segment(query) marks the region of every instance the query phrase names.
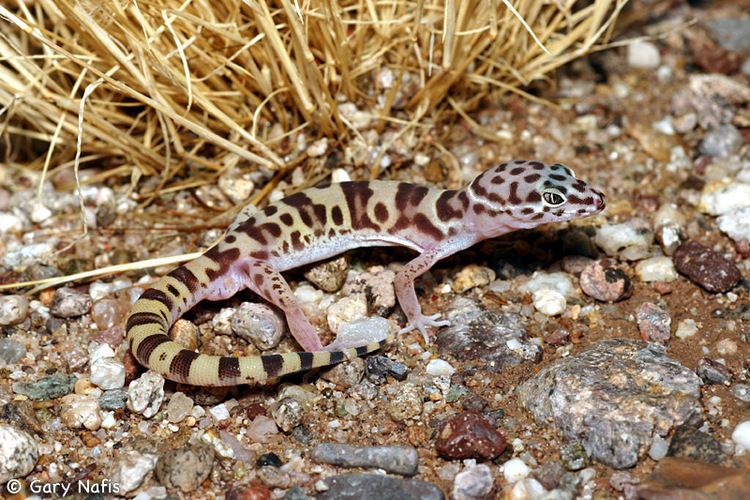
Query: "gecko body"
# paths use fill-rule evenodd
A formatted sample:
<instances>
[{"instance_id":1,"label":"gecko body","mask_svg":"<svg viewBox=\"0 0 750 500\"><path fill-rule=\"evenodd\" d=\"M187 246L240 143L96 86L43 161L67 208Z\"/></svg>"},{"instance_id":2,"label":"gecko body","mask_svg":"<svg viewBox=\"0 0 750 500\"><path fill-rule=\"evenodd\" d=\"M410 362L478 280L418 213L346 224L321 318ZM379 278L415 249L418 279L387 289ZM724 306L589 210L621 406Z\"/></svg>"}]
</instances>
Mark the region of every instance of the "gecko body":
<instances>
[{"instance_id":1,"label":"gecko body","mask_svg":"<svg viewBox=\"0 0 750 500\"><path fill-rule=\"evenodd\" d=\"M173 270L152 285L134 304L125 329L136 360L172 380L193 385L222 386L259 382L290 373L332 364L379 349L387 340L356 346L337 340L325 347L301 310L281 272L340 254L351 249L372 246L405 246L420 254L397 272L394 285L398 301L409 322L402 332L417 328L427 340L427 327L447 325L435 316L423 316L414 287L414 280L438 261L480 241L520 229L589 216L605 209L604 195L581 180L566 166L532 161L513 161L488 169L461 190L445 190L396 181L352 181L311 188L292 195L235 221L222 240L204 255ZM176 319L200 300L225 300L246 287L284 311L291 334L306 352L237 357L203 355L183 348L166 334Z\"/></svg>"}]
</instances>

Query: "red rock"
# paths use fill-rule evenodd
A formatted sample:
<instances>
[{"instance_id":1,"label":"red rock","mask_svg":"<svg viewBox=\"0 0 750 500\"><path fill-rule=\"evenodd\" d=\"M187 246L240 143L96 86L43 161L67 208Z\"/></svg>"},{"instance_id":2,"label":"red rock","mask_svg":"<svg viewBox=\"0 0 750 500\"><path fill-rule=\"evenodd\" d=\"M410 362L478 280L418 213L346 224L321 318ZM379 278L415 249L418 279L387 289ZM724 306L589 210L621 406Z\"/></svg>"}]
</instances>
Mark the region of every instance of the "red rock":
<instances>
[{"instance_id":1,"label":"red rock","mask_svg":"<svg viewBox=\"0 0 750 500\"><path fill-rule=\"evenodd\" d=\"M632 294L632 284L630 279L626 273L620 269L614 267L610 260L599 260L587 265L582 271L580 277L580 286L585 293L597 300L605 302L613 302L625 299Z\"/></svg>"},{"instance_id":2,"label":"red rock","mask_svg":"<svg viewBox=\"0 0 750 500\"><path fill-rule=\"evenodd\" d=\"M244 485L236 485L227 493L227 500L271 500L271 492L269 488L260 484L248 484Z\"/></svg>"},{"instance_id":3,"label":"red rock","mask_svg":"<svg viewBox=\"0 0 750 500\"><path fill-rule=\"evenodd\" d=\"M671 316L660 307L652 303L646 302L639 305L636 311L636 317L638 326L641 336L644 341L651 342L666 343L670 337Z\"/></svg>"},{"instance_id":4,"label":"red rock","mask_svg":"<svg viewBox=\"0 0 750 500\"><path fill-rule=\"evenodd\" d=\"M450 460L455 459L467 459L471 458L488 460L500 455L505 449L507 445L506 439L483 417L479 414L474 412L465 412L454 416L441 423L437 436L436 447L438 454L442 457Z\"/></svg>"},{"instance_id":5,"label":"red rock","mask_svg":"<svg viewBox=\"0 0 750 500\"><path fill-rule=\"evenodd\" d=\"M740 280L742 276L735 264L718 253L694 241L688 241L677 248L673 257L677 271L710 292L721 293L731 290Z\"/></svg>"}]
</instances>

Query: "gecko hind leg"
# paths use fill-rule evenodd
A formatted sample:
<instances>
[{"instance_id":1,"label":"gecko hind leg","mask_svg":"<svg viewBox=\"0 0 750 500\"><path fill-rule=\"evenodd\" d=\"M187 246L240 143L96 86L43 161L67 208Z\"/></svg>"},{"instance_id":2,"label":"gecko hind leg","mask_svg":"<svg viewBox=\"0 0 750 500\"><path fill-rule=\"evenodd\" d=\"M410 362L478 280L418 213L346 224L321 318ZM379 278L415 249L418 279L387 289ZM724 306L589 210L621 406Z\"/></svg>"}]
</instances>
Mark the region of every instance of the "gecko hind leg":
<instances>
[{"instance_id":1,"label":"gecko hind leg","mask_svg":"<svg viewBox=\"0 0 750 500\"><path fill-rule=\"evenodd\" d=\"M290 332L303 349L308 352L323 350L323 346L315 330L299 306L288 284L281 274L272 268L267 262L256 260L250 260L242 267L246 278L246 286L251 290L278 307L284 312Z\"/></svg>"}]
</instances>

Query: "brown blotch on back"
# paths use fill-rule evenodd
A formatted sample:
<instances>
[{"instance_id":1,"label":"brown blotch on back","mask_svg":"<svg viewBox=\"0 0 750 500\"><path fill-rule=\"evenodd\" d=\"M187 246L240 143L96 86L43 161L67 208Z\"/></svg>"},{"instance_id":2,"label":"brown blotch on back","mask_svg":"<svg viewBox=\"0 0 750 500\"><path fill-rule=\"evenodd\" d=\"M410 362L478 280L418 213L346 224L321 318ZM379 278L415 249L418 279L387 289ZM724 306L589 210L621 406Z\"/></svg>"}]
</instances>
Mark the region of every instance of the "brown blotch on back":
<instances>
[{"instance_id":1,"label":"brown blotch on back","mask_svg":"<svg viewBox=\"0 0 750 500\"><path fill-rule=\"evenodd\" d=\"M263 213L267 216L271 216L278 212L278 207L274 205L269 205L263 209Z\"/></svg>"},{"instance_id":2,"label":"brown blotch on back","mask_svg":"<svg viewBox=\"0 0 750 500\"><path fill-rule=\"evenodd\" d=\"M269 234L275 238L278 238L282 233L281 228L277 223L269 222L260 226L261 230L267 231Z\"/></svg>"},{"instance_id":3,"label":"brown blotch on back","mask_svg":"<svg viewBox=\"0 0 750 500\"><path fill-rule=\"evenodd\" d=\"M368 228L377 230L380 227L372 221L367 212L367 208L369 200L375 194L368 181L353 181L353 182L340 183L342 192L346 201L350 216L352 229L358 230Z\"/></svg>"},{"instance_id":4,"label":"brown blotch on back","mask_svg":"<svg viewBox=\"0 0 750 500\"><path fill-rule=\"evenodd\" d=\"M464 211L468 208L470 204L470 200L468 195L465 190L461 189L458 194L458 198L461 204Z\"/></svg>"},{"instance_id":5,"label":"brown blotch on back","mask_svg":"<svg viewBox=\"0 0 750 500\"><path fill-rule=\"evenodd\" d=\"M179 378L184 380L188 378L190 373L190 368L195 359L201 355L188 349L182 349L174 356L170 364L169 372Z\"/></svg>"},{"instance_id":6,"label":"brown blotch on back","mask_svg":"<svg viewBox=\"0 0 750 500\"><path fill-rule=\"evenodd\" d=\"M456 191L449 190L447 191L443 191L436 201L436 214L441 221L447 221L455 218L459 218L463 216L463 210L456 209L450 204L456 194Z\"/></svg>"},{"instance_id":7,"label":"brown blotch on back","mask_svg":"<svg viewBox=\"0 0 750 500\"><path fill-rule=\"evenodd\" d=\"M388 219L388 211L386 207L382 202L377 202L374 208L375 217L378 221L382 223Z\"/></svg>"},{"instance_id":8,"label":"brown blotch on back","mask_svg":"<svg viewBox=\"0 0 750 500\"><path fill-rule=\"evenodd\" d=\"M238 260L240 256L240 250L237 248L232 248L219 252L218 247L214 247L203 255L220 265L217 270L206 270L206 274L211 281L212 281L226 274L230 266Z\"/></svg>"},{"instance_id":9,"label":"brown blotch on back","mask_svg":"<svg viewBox=\"0 0 750 500\"><path fill-rule=\"evenodd\" d=\"M267 240L262 229L254 224L244 223L237 228L237 231L243 232L245 234L250 238L256 241L262 245L267 245Z\"/></svg>"},{"instance_id":10,"label":"brown blotch on back","mask_svg":"<svg viewBox=\"0 0 750 500\"><path fill-rule=\"evenodd\" d=\"M331 211L331 215L333 223L336 225L342 225L343 223L343 214L340 207L338 206L334 206Z\"/></svg>"},{"instance_id":11,"label":"brown blotch on back","mask_svg":"<svg viewBox=\"0 0 750 500\"><path fill-rule=\"evenodd\" d=\"M403 182L398 184L395 199L396 208L401 211L403 211L410 205L415 206L419 204L424 198L430 190L426 187Z\"/></svg>"},{"instance_id":12,"label":"brown blotch on back","mask_svg":"<svg viewBox=\"0 0 750 500\"><path fill-rule=\"evenodd\" d=\"M325 205L321 204L313 204L313 211L320 225L327 225L327 216L326 209Z\"/></svg>"},{"instance_id":13,"label":"brown blotch on back","mask_svg":"<svg viewBox=\"0 0 750 500\"><path fill-rule=\"evenodd\" d=\"M290 235L291 244L293 249L298 250L303 249L304 245L301 240L301 233L298 231L293 231Z\"/></svg>"},{"instance_id":14,"label":"brown blotch on back","mask_svg":"<svg viewBox=\"0 0 750 500\"><path fill-rule=\"evenodd\" d=\"M428 235L434 239L439 240L443 238L444 236L440 229L435 226L426 215L419 213L414 216L412 223L418 231Z\"/></svg>"},{"instance_id":15,"label":"brown blotch on back","mask_svg":"<svg viewBox=\"0 0 750 500\"><path fill-rule=\"evenodd\" d=\"M250 253L250 257L260 260L264 260L268 259L269 254L267 251L263 250L264 251L255 251Z\"/></svg>"}]
</instances>

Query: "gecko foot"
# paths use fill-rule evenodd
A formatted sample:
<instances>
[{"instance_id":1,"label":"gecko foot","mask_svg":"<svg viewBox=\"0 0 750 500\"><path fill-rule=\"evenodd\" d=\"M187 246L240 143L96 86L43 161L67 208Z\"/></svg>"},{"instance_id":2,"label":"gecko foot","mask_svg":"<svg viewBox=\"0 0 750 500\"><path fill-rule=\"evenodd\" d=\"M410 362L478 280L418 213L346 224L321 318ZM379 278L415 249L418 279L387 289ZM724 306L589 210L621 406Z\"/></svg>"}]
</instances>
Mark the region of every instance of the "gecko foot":
<instances>
[{"instance_id":1,"label":"gecko foot","mask_svg":"<svg viewBox=\"0 0 750 500\"><path fill-rule=\"evenodd\" d=\"M441 327L450 325L449 320L438 320L440 313L437 313L429 316L425 316L420 314L404 328L399 331L399 334L407 333L417 328L422 335L427 344L429 340L427 332L427 327Z\"/></svg>"}]
</instances>

